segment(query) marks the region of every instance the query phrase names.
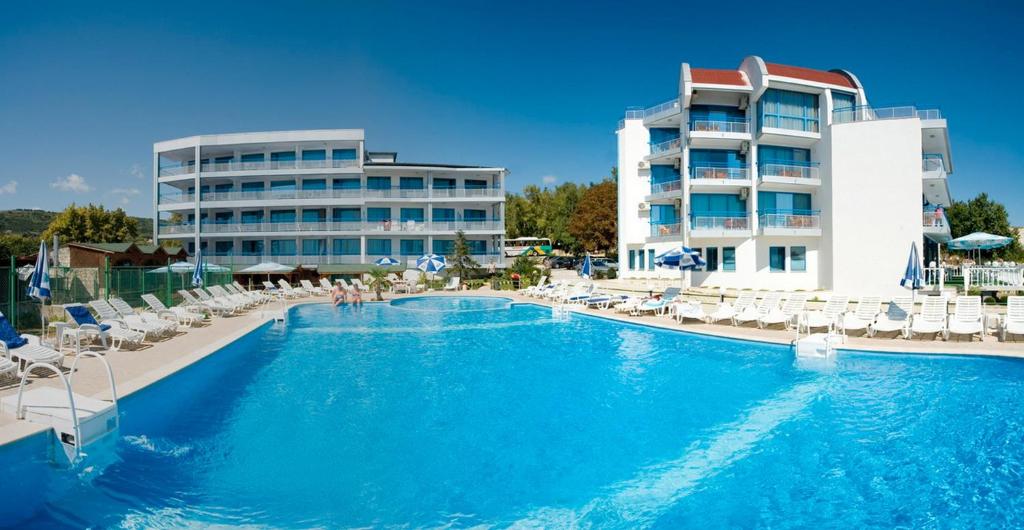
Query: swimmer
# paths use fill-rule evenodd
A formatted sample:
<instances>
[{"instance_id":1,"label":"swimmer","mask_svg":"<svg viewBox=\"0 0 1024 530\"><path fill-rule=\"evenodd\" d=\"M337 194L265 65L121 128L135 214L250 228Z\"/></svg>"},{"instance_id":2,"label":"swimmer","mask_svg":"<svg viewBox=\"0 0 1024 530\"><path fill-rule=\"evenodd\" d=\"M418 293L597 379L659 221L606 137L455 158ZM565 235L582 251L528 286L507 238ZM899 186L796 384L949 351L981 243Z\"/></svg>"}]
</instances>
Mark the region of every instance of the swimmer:
<instances>
[{"instance_id":1,"label":"swimmer","mask_svg":"<svg viewBox=\"0 0 1024 530\"><path fill-rule=\"evenodd\" d=\"M335 284L332 290L333 306L343 305L346 303L346 296L344 288L341 285L340 281L335 283Z\"/></svg>"}]
</instances>

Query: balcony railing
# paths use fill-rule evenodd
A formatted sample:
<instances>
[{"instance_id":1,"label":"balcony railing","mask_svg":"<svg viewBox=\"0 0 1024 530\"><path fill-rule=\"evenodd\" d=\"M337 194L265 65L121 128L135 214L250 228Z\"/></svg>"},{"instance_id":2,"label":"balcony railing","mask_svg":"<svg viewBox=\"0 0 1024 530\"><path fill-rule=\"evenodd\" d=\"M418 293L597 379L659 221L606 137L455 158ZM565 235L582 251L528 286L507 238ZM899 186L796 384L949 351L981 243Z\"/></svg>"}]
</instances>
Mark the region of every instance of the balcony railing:
<instances>
[{"instance_id":1,"label":"balcony railing","mask_svg":"<svg viewBox=\"0 0 1024 530\"><path fill-rule=\"evenodd\" d=\"M656 194L676 192L681 190L681 180L674 180L657 183L651 183L651 194Z\"/></svg>"},{"instance_id":2,"label":"balcony railing","mask_svg":"<svg viewBox=\"0 0 1024 530\"><path fill-rule=\"evenodd\" d=\"M690 132L736 133L744 134L750 132L749 120L691 120L689 127Z\"/></svg>"},{"instance_id":3,"label":"balcony railing","mask_svg":"<svg viewBox=\"0 0 1024 530\"><path fill-rule=\"evenodd\" d=\"M650 148L651 156L655 156L673 150L680 149L682 145L682 141L681 138L674 138L660 142L651 144Z\"/></svg>"},{"instance_id":4,"label":"balcony railing","mask_svg":"<svg viewBox=\"0 0 1024 530\"><path fill-rule=\"evenodd\" d=\"M194 173L194 166L184 166L166 167L161 167L159 170L159 176L163 177L168 176L175 176Z\"/></svg>"},{"instance_id":5,"label":"balcony railing","mask_svg":"<svg viewBox=\"0 0 1024 530\"><path fill-rule=\"evenodd\" d=\"M650 233L651 237L668 237L681 235L681 223L677 222L673 223L651 223L650 228Z\"/></svg>"},{"instance_id":6,"label":"balcony railing","mask_svg":"<svg viewBox=\"0 0 1024 530\"><path fill-rule=\"evenodd\" d=\"M279 161L247 161L211 162L201 163L201 172L243 171L266 170L301 169L342 168L358 167L358 161L353 159L347 160L301 160Z\"/></svg>"},{"instance_id":7,"label":"balcony railing","mask_svg":"<svg viewBox=\"0 0 1024 530\"><path fill-rule=\"evenodd\" d=\"M934 156L924 156L922 159L922 170L926 172L935 171L944 171L944 163L943 158Z\"/></svg>"},{"instance_id":8,"label":"balcony railing","mask_svg":"<svg viewBox=\"0 0 1024 530\"><path fill-rule=\"evenodd\" d=\"M920 109L914 106L904 106L886 107L857 106L833 110L833 123L842 123L897 119L918 118L924 120L942 119L941 111L935 108L929 109Z\"/></svg>"},{"instance_id":9,"label":"balcony railing","mask_svg":"<svg viewBox=\"0 0 1024 530\"><path fill-rule=\"evenodd\" d=\"M699 166L690 166L690 175L692 179L739 180L743 180L748 178L748 169L744 167Z\"/></svg>"},{"instance_id":10,"label":"balcony railing","mask_svg":"<svg viewBox=\"0 0 1024 530\"><path fill-rule=\"evenodd\" d=\"M203 192L200 198L203 202L212 201L285 200L299 199L388 198L498 198L504 196L501 188L466 189L462 188L448 189L403 189L397 188L381 189L352 188L354 189L298 190L231 191L227 192ZM161 194L159 204L174 204L194 202L194 194Z\"/></svg>"},{"instance_id":11,"label":"balcony railing","mask_svg":"<svg viewBox=\"0 0 1024 530\"><path fill-rule=\"evenodd\" d=\"M279 232L385 232L406 233L432 231L453 232L461 230L468 231L504 231L504 222L499 220L470 220L421 222L420 221L334 221L312 222L253 222L249 223L227 222L200 222L200 234L231 233ZM164 235L173 234L191 234L194 230L194 223L182 223L180 224L164 224L160 226L159 233Z\"/></svg>"},{"instance_id":12,"label":"balcony railing","mask_svg":"<svg viewBox=\"0 0 1024 530\"><path fill-rule=\"evenodd\" d=\"M620 130L624 128L625 124L625 120L640 119L644 119L644 109L636 108L628 108L625 112L624 118L619 120L616 130Z\"/></svg>"},{"instance_id":13,"label":"balcony railing","mask_svg":"<svg viewBox=\"0 0 1024 530\"><path fill-rule=\"evenodd\" d=\"M762 229L768 228L791 229L820 229L820 212L808 210L806 211L795 210L791 211L764 211L759 214L759 224Z\"/></svg>"},{"instance_id":14,"label":"balcony railing","mask_svg":"<svg viewBox=\"0 0 1024 530\"><path fill-rule=\"evenodd\" d=\"M922 215L923 227L927 229L948 230L949 228L948 221L943 211L939 210L925 210Z\"/></svg>"},{"instance_id":15,"label":"balcony railing","mask_svg":"<svg viewBox=\"0 0 1024 530\"><path fill-rule=\"evenodd\" d=\"M646 109L643 111L645 119L660 114L671 111L678 112L680 109L680 103L678 99L674 99Z\"/></svg>"},{"instance_id":16,"label":"balcony railing","mask_svg":"<svg viewBox=\"0 0 1024 530\"><path fill-rule=\"evenodd\" d=\"M818 163L813 163L802 164L783 161L778 162L772 161L764 161L759 164L760 177L776 177L806 179L819 179Z\"/></svg>"},{"instance_id":17,"label":"balcony railing","mask_svg":"<svg viewBox=\"0 0 1024 530\"><path fill-rule=\"evenodd\" d=\"M735 215L695 215L691 217L691 230L722 230L727 231L734 230L739 231L750 230L749 218L745 215L741 216Z\"/></svg>"}]
</instances>

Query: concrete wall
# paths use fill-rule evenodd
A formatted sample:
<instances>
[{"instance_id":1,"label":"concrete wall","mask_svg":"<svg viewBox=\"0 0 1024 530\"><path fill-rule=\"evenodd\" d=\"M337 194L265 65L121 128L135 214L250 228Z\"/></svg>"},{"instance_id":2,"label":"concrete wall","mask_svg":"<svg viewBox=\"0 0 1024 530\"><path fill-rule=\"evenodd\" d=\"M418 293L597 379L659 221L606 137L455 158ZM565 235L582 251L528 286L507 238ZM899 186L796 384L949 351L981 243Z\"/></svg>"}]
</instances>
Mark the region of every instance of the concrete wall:
<instances>
[{"instance_id":1,"label":"concrete wall","mask_svg":"<svg viewBox=\"0 0 1024 530\"><path fill-rule=\"evenodd\" d=\"M639 164L650 152L650 135L640 119L626 119L623 128L617 131L618 141L618 224L619 272L628 276L628 243L641 244L649 234L649 217L641 217L638 213L639 205L650 191L650 171L639 169Z\"/></svg>"}]
</instances>

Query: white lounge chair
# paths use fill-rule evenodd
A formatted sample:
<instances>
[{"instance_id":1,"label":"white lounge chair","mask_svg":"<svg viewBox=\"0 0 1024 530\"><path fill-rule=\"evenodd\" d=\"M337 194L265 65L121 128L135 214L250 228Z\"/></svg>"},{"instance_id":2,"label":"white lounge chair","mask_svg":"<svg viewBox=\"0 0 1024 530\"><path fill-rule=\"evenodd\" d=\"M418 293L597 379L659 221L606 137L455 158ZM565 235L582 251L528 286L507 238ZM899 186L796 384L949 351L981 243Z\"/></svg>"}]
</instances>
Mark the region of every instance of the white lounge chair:
<instances>
[{"instance_id":1,"label":"white lounge chair","mask_svg":"<svg viewBox=\"0 0 1024 530\"><path fill-rule=\"evenodd\" d=\"M287 293L292 293L293 297L303 297L310 296L310 293L306 291L300 287L294 287L287 282L283 279L278 279L278 286Z\"/></svg>"},{"instance_id":2,"label":"white lounge chair","mask_svg":"<svg viewBox=\"0 0 1024 530\"><path fill-rule=\"evenodd\" d=\"M805 310L808 294L797 292L789 295L781 308L776 308L771 310L765 315L761 316L758 320L758 326L762 329L775 325L781 325L786 329L791 329L797 325L798 318Z\"/></svg>"},{"instance_id":3,"label":"white lounge chair","mask_svg":"<svg viewBox=\"0 0 1024 530\"><path fill-rule=\"evenodd\" d=\"M308 292L315 295L325 295L329 292L324 290L320 287L315 285L309 280L302 279L304 280L300 280L300 285Z\"/></svg>"},{"instance_id":4,"label":"white lounge chair","mask_svg":"<svg viewBox=\"0 0 1024 530\"><path fill-rule=\"evenodd\" d=\"M66 335L70 333L76 341L76 352L81 350L82 340L99 340L105 350L108 346L108 339L113 350L118 351L125 345L137 347L141 345L145 338L144 333L130 329L124 321L118 319L97 321L89 311L88 307L82 304L67 304L62 307L69 318L69 322L74 324L74 328L67 328L62 332Z\"/></svg>"},{"instance_id":5,"label":"white lounge chair","mask_svg":"<svg viewBox=\"0 0 1024 530\"><path fill-rule=\"evenodd\" d=\"M960 296L955 300L954 313L949 318L946 333L947 340L950 335L967 336L971 341L976 335L980 340L984 340L984 316L981 296Z\"/></svg>"},{"instance_id":6,"label":"white lounge chair","mask_svg":"<svg viewBox=\"0 0 1024 530\"><path fill-rule=\"evenodd\" d=\"M516 293L527 296L532 292L536 290L545 285L547 279L547 275L542 275L539 279L537 284L520 289Z\"/></svg>"},{"instance_id":7,"label":"white lounge chair","mask_svg":"<svg viewBox=\"0 0 1024 530\"><path fill-rule=\"evenodd\" d=\"M850 331L856 331L861 330L867 335L881 309L881 297L873 296L863 296L858 301L853 312L847 312L842 315L838 322L838 331L845 336Z\"/></svg>"},{"instance_id":8,"label":"white lounge chair","mask_svg":"<svg viewBox=\"0 0 1024 530\"><path fill-rule=\"evenodd\" d=\"M829 333L833 332L836 328L841 317L847 310L849 301L849 297L845 295L838 295L832 294L821 310L813 311L806 311L800 316L799 327L809 333L814 329L826 328Z\"/></svg>"},{"instance_id":9,"label":"white lounge chair","mask_svg":"<svg viewBox=\"0 0 1024 530\"><path fill-rule=\"evenodd\" d=\"M356 289L364 293L370 292L370 288L364 284L361 280L357 278L353 278L351 281L351 285Z\"/></svg>"},{"instance_id":10,"label":"white lounge chair","mask_svg":"<svg viewBox=\"0 0 1024 530\"><path fill-rule=\"evenodd\" d=\"M662 315L673 301L678 297L680 290L677 286L666 289L660 298L646 300L635 307L630 314L636 316L642 315L648 313L653 313L657 315Z\"/></svg>"},{"instance_id":11,"label":"white lounge chair","mask_svg":"<svg viewBox=\"0 0 1024 530\"><path fill-rule=\"evenodd\" d=\"M1003 341L1007 340L1009 336L1019 336L1024 335L1024 296L1011 296L1007 298L1007 312L1000 324L1000 334Z\"/></svg>"},{"instance_id":12,"label":"white lounge chair","mask_svg":"<svg viewBox=\"0 0 1024 530\"><path fill-rule=\"evenodd\" d=\"M333 289L332 285L328 279L321 277L319 280L320 287L324 290L324 292L329 294Z\"/></svg>"},{"instance_id":13,"label":"white lounge chair","mask_svg":"<svg viewBox=\"0 0 1024 530\"><path fill-rule=\"evenodd\" d=\"M585 300L585 306L601 309L606 309L624 301L630 298L626 295L615 295L607 293L595 293Z\"/></svg>"},{"instance_id":14,"label":"white lounge chair","mask_svg":"<svg viewBox=\"0 0 1024 530\"><path fill-rule=\"evenodd\" d=\"M448 280L446 284L444 285L443 290L446 291L458 291L460 284L460 277L456 276L451 276Z\"/></svg>"},{"instance_id":15,"label":"white lounge chair","mask_svg":"<svg viewBox=\"0 0 1024 530\"><path fill-rule=\"evenodd\" d=\"M558 297L556 301L560 303L567 303L571 304L576 303L581 303L592 294L595 287L593 283L579 282L573 287L567 290Z\"/></svg>"},{"instance_id":16,"label":"white lounge chair","mask_svg":"<svg viewBox=\"0 0 1024 530\"><path fill-rule=\"evenodd\" d=\"M283 294L278 287L268 280L263 280L262 284L267 292L274 294ZM290 287L289 290L290 292Z\"/></svg>"},{"instance_id":17,"label":"white lounge chair","mask_svg":"<svg viewBox=\"0 0 1024 530\"><path fill-rule=\"evenodd\" d=\"M119 313L105 300L101 299L89 301L89 306L98 314L101 320L106 321L121 321L130 329L144 334L144 340L162 337L166 334L165 327L143 320L139 315L123 315Z\"/></svg>"},{"instance_id":18,"label":"white lounge chair","mask_svg":"<svg viewBox=\"0 0 1024 530\"><path fill-rule=\"evenodd\" d=\"M143 294L142 299L152 310L159 315L169 315L177 318L180 325L187 326L193 326L198 323L205 321L206 315L203 313L192 311L180 306L176 306L168 307L153 294Z\"/></svg>"},{"instance_id":19,"label":"white lounge chair","mask_svg":"<svg viewBox=\"0 0 1024 530\"><path fill-rule=\"evenodd\" d=\"M257 305L256 300L242 294L229 292L223 286L215 285L210 286L205 289L213 299L222 300L226 302L235 304L238 309L245 309L253 307Z\"/></svg>"},{"instance_id":20,"label":"white lounge chair","mask_svg":"<svg viewBox=\"0 0 1024 530\"><path fill-rule=\"evenodd\" d=\"M737 312L732 319L734 326L739 326L743 324L752 322L756 323L763 317L769 314L771 311L776 309L782 297L782 293L778 292L767 292L758 304L751 304L742 310Z\"/></svg>"},{"instance_id":21,"label":"white lounge chair","mask_svg":"<svg viewBox=\"0 0 1024 530\"><path fill-rule=\"evenodd\" d=\"M9 362L15 365L19 372L24 370L30 365L36 363L50 364L60 370L63 359L63 354L40 343L38 337L18 334L4 315L0 312L0 354L5 361L0 364L0 370L5 374L9 374L10 370Z\"/></svg>"},{"instance_id":22,"label":"white lounge chair","mask_svg":"<svg viewBox=\"0 0 1024 530\"><path fill-rule=\"evenodd\" d=\"M237 313L243 312L247 307L247 303L227 297L218 295L216 296L201 288L197 288L192 291L199 299L205 303L217 303L224 307L230 308L232 312Z\"/></svg>"},{"instance_id":23,"label":"white lounge chair","mask_svg":"<svg viewBox=\"0 0 1024 530\"><path fill-rule=\"evenodd\" d=\"M688 300L686 301L677 301L673 306L674 308L673 315L677 322L681 324L686 320L697 320L702 322L706 322L708 318L703 309L703 304L696 300Z\"/></svg>"},{"instance_id":24,"label":"white lounge chair","mask_svg":"<svg viewBox=\"0 0 1024 530\"><path fill-rule=\"evenodd\" d=\"M617 303L612 306L614 312L621 313L630 313L638 306L648 299L648 298L628 296L625 299Z\"/></svg>"},{"instance_id":25,"label":"white lounge chair","mask_svg":"<svg viewBox=\"0 0 1024 530\"><path fill-rule=\"evenodd\" d=\"M913 338L914 334L919 334L924 335L933 334L937 337L945 335L948 317L947 301L944 296L927 296L923 299L920 313L913 315L908 338Z\"/></svg>"},{"instance_id":26,"label":"white lounge chair","mask_svg":"<svg viewBox=\"0 0 1024 530\"><path fill-rule=\"evenodd\" d=\"M207 301L201 300L186 290L182 289L177 292L189 306L202 308L211 312L215 315L224 316L234 314L234 307L223 304L216 301Z\"/></svg>"},{"instance_id":27,"label":"white lounge chair","mask_svg":"<svg viewBox=\"0 0 1024 530\"><path fill-rule=\"evenodd\" d=\"M757 291L741 291L733 303L725 302L720 302L712 313L707 315L706 321L710 324L725 320L731 321L736 315L745 310L754 303L759 295Z\"/></svg>"},{"instance_id":28,"label":"white lounge chair","mask_svg":"<svg viewBox=\"0 0 1024 530\"><path fill-rule=\"evenodd\" d=\"M128 317L137 316L146 322L152 323L160 328L160 333L164 335L171 335L177 332L178 325L176 316L169 319L160 317L158 314L150 312L137 313L129 304L122 299L117 297L111 297L109 300L110 305L114 308L117 313Z\"/></svg>"},{"instance_id":29,"label":"white lounge chair","mask_svg":"<svg viewBox=\"0 0 1024 530\"><path fill-rule=\"evenodd\" d=\"M238 282L234 282L231 284L225 284L221 286L225 291L233 295L238 295L252 302L252 305L257 305L267 303L271 298L271 296L263 292L245 290L233 284Z\"/></svg>"},{"instance_id":30,"label":"white lounge chair","mask_svg":"<svg viewBox=\"0 0 1024 530\"><path fill-rule=\"evenodd\" d=\"M907 337L909 333L911 318L913 307L913 299L909 296L894 297L889 304L885 312L879 313L869 328L869 336L873 337L880 333L885 333L898 332L898 336Z\"/></svg>"}]
</instances>

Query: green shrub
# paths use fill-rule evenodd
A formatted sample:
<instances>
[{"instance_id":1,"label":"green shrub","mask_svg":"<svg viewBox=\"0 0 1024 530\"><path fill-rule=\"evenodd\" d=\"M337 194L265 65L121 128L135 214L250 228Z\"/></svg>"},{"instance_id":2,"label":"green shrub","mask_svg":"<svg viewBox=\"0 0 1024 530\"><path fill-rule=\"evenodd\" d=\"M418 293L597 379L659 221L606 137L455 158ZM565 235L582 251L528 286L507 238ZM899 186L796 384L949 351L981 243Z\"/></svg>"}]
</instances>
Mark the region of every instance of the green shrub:
<instances>
[{"instance_id":1,"label":"green shrub","mask_svg":"<svg viewBox=\"0 0 1024 530\"><path fill-rule=\"evenodd\" d=\"M609 279L616 279L617 277L617 273L615 268L611 268L608 270L607 277Z\"/></svg>"}]
</instances>

